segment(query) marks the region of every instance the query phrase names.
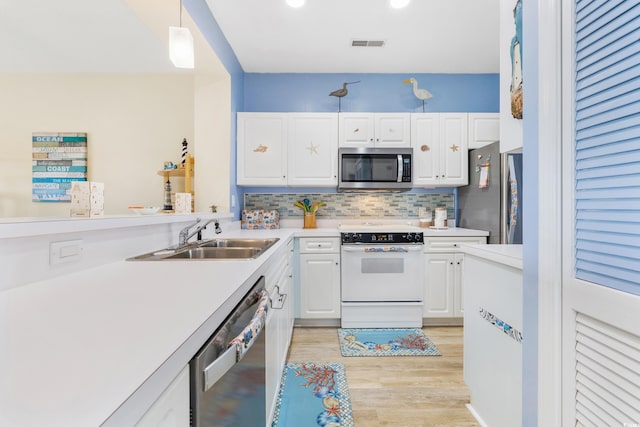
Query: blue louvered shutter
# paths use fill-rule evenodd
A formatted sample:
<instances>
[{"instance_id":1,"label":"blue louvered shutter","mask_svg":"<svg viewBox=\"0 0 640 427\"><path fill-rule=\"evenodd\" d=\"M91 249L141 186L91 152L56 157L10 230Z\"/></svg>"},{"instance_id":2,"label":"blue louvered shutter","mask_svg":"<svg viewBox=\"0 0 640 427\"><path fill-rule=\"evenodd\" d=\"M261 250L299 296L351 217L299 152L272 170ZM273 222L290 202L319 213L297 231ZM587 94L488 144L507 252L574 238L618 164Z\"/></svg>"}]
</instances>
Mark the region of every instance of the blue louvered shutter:
<instances>
[{"instance_id":1,"label":"blue louvered shutter","mask_svg":"<svg viewBox=\"0 0 640 427\"><path fill-rule=\"evenodd\" d=\"M640 295L640 2L636 0L576 0L576 106L575 124L576 134L576 278Z\"/></svg>"}]
</instances>

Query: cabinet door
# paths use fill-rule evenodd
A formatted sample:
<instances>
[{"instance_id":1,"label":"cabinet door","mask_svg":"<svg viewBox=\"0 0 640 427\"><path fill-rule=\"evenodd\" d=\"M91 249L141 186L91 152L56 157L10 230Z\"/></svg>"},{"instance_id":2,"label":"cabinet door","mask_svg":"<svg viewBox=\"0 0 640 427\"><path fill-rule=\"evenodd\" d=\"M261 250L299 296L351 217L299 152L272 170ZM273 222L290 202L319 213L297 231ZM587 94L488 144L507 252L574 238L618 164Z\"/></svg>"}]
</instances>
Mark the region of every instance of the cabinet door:
<instances>
[{"instance_id":1,"label":"cabinet door","mask_svg":"<svg viewBox=\"0 0 640 427\"><path fill-rule=\"evenodd\" d=\"M463 288L463 266L464 254L460 253L455 255L454 260L454 282L453 289L454 293L453 300L454 305L453 309L453 313L454 317L463 317L464 312L463 295L464 291Z\"/></svg>"},{"instance_id":2,"label":"cabinet door","mask_svg":"<svg viewBox=\"0 0 640 427\"><path fill-rule=\"evenodd\" d=\"M426 278L424 300L424 317L454 317L453 306L454 263L455 254L438 253L440 254L425 254L426 272Z\"/></svg>"},{"instance_id":3,"label":"cabinet door","mask_svg":"<svg viewBox=\"0 0 640 427\"><path fill-rule=\"evenodd\" d=\"M410 114L404 113L379 113L374 114L375 130L375 139L374 143L375 147L410 147L411 138L410 137Z\"/></svg>"},{"instance_id":4,"label":"cabinet door","mask_svg":"<svg viewBox=\"0 0 640 427\"><path fill-rule=\"evenodd\" d=\"M480 148L486 145L500 141L500 132L499 113L468 113L468 141L469 149L473 149Z\"/></svg>"},{"instance_id":5,"label":"cabinet door","mask_svg":"<svg viewBox=\"0 0 640 427\"><path fill-rule=\"evenodd\" d=\"M279 310L271 309L268 313L264 328L265 338L265 388L265 392L267 419L272 419L280 383L282 371L282 367L280 363L280 357L278 333L279 321L278 323Z\"/></svg>"},{"instance_id":6,"label":"cabinet door","mask_svg":"<svg viewBox=\"0 0 640 427\"><path fill-rule=\"evenodd\" d=\"M368 113L339 113L339 147L372 147L374 144L374 119L372 114Z\"/></svg>"},{"instance_id":7,"label":"cabinet door","mask_svg":"<svg viewBox=\"0 0 640 427\"><path fill-rule=\"evenodd\" d=\"M274 186L287 185L286 168L287 136L287 124L286 115L282 113L238 113L237 128L237 185Z\"/></svg>"},{"instance_id":8,"label":"cabinet door","mask_svg":"<svg viewBox=\"0 0 640 427\"><path fill-rule=\"evenodd\" d=\"M301 254L300 259L300 318L320 318L327 319L340 317L340 254Z\"/></svg>"},{"instance_id":9,"label":"cabinet door","mask_svg":"<svg viewBox=\"0 0 640 427\"><path fill-rule=\"evenodd\" d=\"M413 178L414 186L436 186L439 175L439 114L434 113L411 114L411 144L413 148Z\"/></svg>"},{"instance_id":10,"label":"cabinet door","mask_svg":"<svg viewBox=\"0 0 640 427\"><path fill-rule=\"evenodd\" d=\"M188 427L190 424L190 401L189 366L187 365L173 381L145 414L137 423L135 427Z\"/></svg>"},{"instance_id":11,"label":"cabinet door","mask_svg":"<svg viewBox=\"0 0 640 427\"><path fill-rule=\"evenodd\" d=\"M441 184L462 186L468 184L468 138L467 117L467 113L442 113L440 116L440 144L441 148L440 157L440 166Z\"/></svg>"},{"instance_id":12,"label":"cabinet door","mask_svg":"<svg viewBox=\"0 0 640 427\"><path fill-rule=\"evenodd\" d=\"M337 113L319 113L315 114L303 113L288 113L289 120L288 151L288 186L337 186L338 133L338 118Z\"/></svg>"}]
</instances>

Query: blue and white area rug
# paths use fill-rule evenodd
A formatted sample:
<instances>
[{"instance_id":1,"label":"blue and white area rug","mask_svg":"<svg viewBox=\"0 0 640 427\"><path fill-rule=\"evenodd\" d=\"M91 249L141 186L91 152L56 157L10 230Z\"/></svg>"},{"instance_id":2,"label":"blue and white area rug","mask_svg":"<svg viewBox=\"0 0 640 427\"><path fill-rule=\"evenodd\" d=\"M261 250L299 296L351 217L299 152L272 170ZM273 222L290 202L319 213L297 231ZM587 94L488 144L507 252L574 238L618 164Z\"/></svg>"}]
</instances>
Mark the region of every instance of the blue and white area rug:
<instances>
[{"instance_id":1,"label":"blue and white area rug","mask_svg":"<svg viewBox=\"0 0 640 427\"><path fill-rule=\"evenodd\" d=\"M437 347L434 345L421 329L402 329L387 328L383 329L338 329L338 334L342 356L440 356L441 354Z\"/></svg>"},{"instance_id":2,"label":"blue and white area rug","mask_svg":"<svg viewBox=\"0 0 640 427\"><path fill-rule=\"evenodd\" d=\"M290 363L285 366L282 377L281 386L271 427L353 427L354 425L347 382L344 367L341 363L312 363Z\"/></svg>"}]
</instances>

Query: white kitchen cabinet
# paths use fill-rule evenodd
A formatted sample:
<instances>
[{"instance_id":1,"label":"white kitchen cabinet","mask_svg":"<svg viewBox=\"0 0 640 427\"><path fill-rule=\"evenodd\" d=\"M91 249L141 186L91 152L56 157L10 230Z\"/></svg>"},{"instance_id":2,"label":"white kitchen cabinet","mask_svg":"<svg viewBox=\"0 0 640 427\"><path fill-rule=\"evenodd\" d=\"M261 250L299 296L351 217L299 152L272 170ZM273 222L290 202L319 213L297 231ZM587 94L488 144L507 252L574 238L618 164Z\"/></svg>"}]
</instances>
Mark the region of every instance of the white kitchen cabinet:
<instances>
[{"instance_id":1,"label":"white kitchen cabinet","mask_svg":"<svg viewBox=\"0 0 640 427\"><path fill-rule=\"evenodd\" d=\"M266 363L266 402L267 420L272 420L281 379L282 370L285 364L293 328L293 322L292 267L293 243L291 239L283 250L273 261L271 266L265 275L266 287L270 294L271 302L265 327Z\"/></svg>"},{"instance_id":2,"label":"white kitchen cabinet","mask_svg":"<svg viewBox=\"0 0 640 427\"><path fill-rule=\"evenodd\" d=\"M480 148L486 145L500 141L500 122L499 113L468 113L468 148L473 149Z\"/></svg>"},{"instance_id":3,"label":"white kitchen cabinet","mask_svg":"<svg viewBox=\"0 0 640 427\"><path fill-rule=\"evenodd\" d=\"M425 292L424 317L453 317L458 318L463 316L462 281L462 270L463 254L443 253L425 254L426 266L426 281L429 286L425 286Z\"/></svg>"},{"instance_id":4,"label":"white kitchen cabinet","mask_svg":"<svg viewBox=\"0 0 640 427\"><path fill-rule=\"evenodd\" d=\"M466 243L482 244L486 243L486 237L425 237L425 288L423 317L428 318L461 318L464 312L463 299L463 286L462 282L464 256L460 251L460 245Z\"/></svg>"},{"instance_id":5,"label":"white kitchen cabinet","mask_svg":"<svg viewBox=\"0 0 640 427\"><path fill-rule=\"evenodd\" d=\"M237 113L237 185L270 186L337 186L337 176L338 118L337 113Z\"/></svg>"},{"instance_id":6,"label":"white kitchen cabinet","mask_svg":"<svg viewBox=\"0 0 640 427\"><path fill-rule=\"evenodd\" d=\"M340 252L340 238L300 238L300 319L335 319L340 318Z\"/></svg>"},{"instance_id":7,"label":"white kitchen cabinet","mask_svg":"<svg viewBox=\"0 0 640 427\"><path fill-rule=\"evenodd\" d=\"M468 132L467 113L412 113L411 118L411 144L414 150L414 187L425 187L463 186L468 184Z\"/></svg>"},{"instance_id":8,"label":"white kitchen cabinet","mask_svg":"<svg viewBox=\"0 0 640 427\"><path fill-rule=\"evenodd\" d=\"M288 152L287 185L292 186L337 186L338 150L338 113L287 113L289 130L288 139Z\"/></svg>"},{"instance_id":9,"label":"white kitchen cabinet","mask_svg":"<svg viewBox=\"0 0 640 427\"><path fill-rule=\"evenodd\" d=\"M411 136L410 127L410 113L339 113L339 147L410 147L410 140Z\"/></svg>"},{"instance_id":10,"label":"white kitchen cabinet","mask_svg":"<svg viewBox=\"0 0 640 427\"><path fill-rule=\"evenodd\" d=\"M287 182L287 116L281 113L238 113L237 118L237 185L268 186L285 186Z\"/></svg>"},{"instance_id":11,"label":"white kitchen cabinet","mask_svg":"<svg viewBox=\"0 0 640 427\"><path fill-rule=\"evenodd\" d=\"M179 374L163 392L141 419L137 422L136 427L190 427L190 398L189 375L189 367L188 365L183 368Z\"/></svg>"}]
</instances>

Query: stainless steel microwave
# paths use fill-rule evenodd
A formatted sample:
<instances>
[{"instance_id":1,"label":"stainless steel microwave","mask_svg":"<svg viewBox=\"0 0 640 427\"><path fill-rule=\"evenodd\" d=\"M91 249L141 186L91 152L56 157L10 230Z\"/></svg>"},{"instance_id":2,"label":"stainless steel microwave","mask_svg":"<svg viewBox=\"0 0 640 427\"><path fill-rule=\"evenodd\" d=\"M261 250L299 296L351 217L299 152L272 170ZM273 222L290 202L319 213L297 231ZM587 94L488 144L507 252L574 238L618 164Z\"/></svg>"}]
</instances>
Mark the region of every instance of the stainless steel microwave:
<instances>
[{"instance_id":1,"label":"stainless steel microwave","mask_svg":"<svg viewBox=\"0 0 640 427\"><path fill-rule=\"evenodd\" d=\"M338 191L378 190L383 191L409 191L412 187L412 160L413 148L339 148Z\"/></svg>"}]
</instances>

